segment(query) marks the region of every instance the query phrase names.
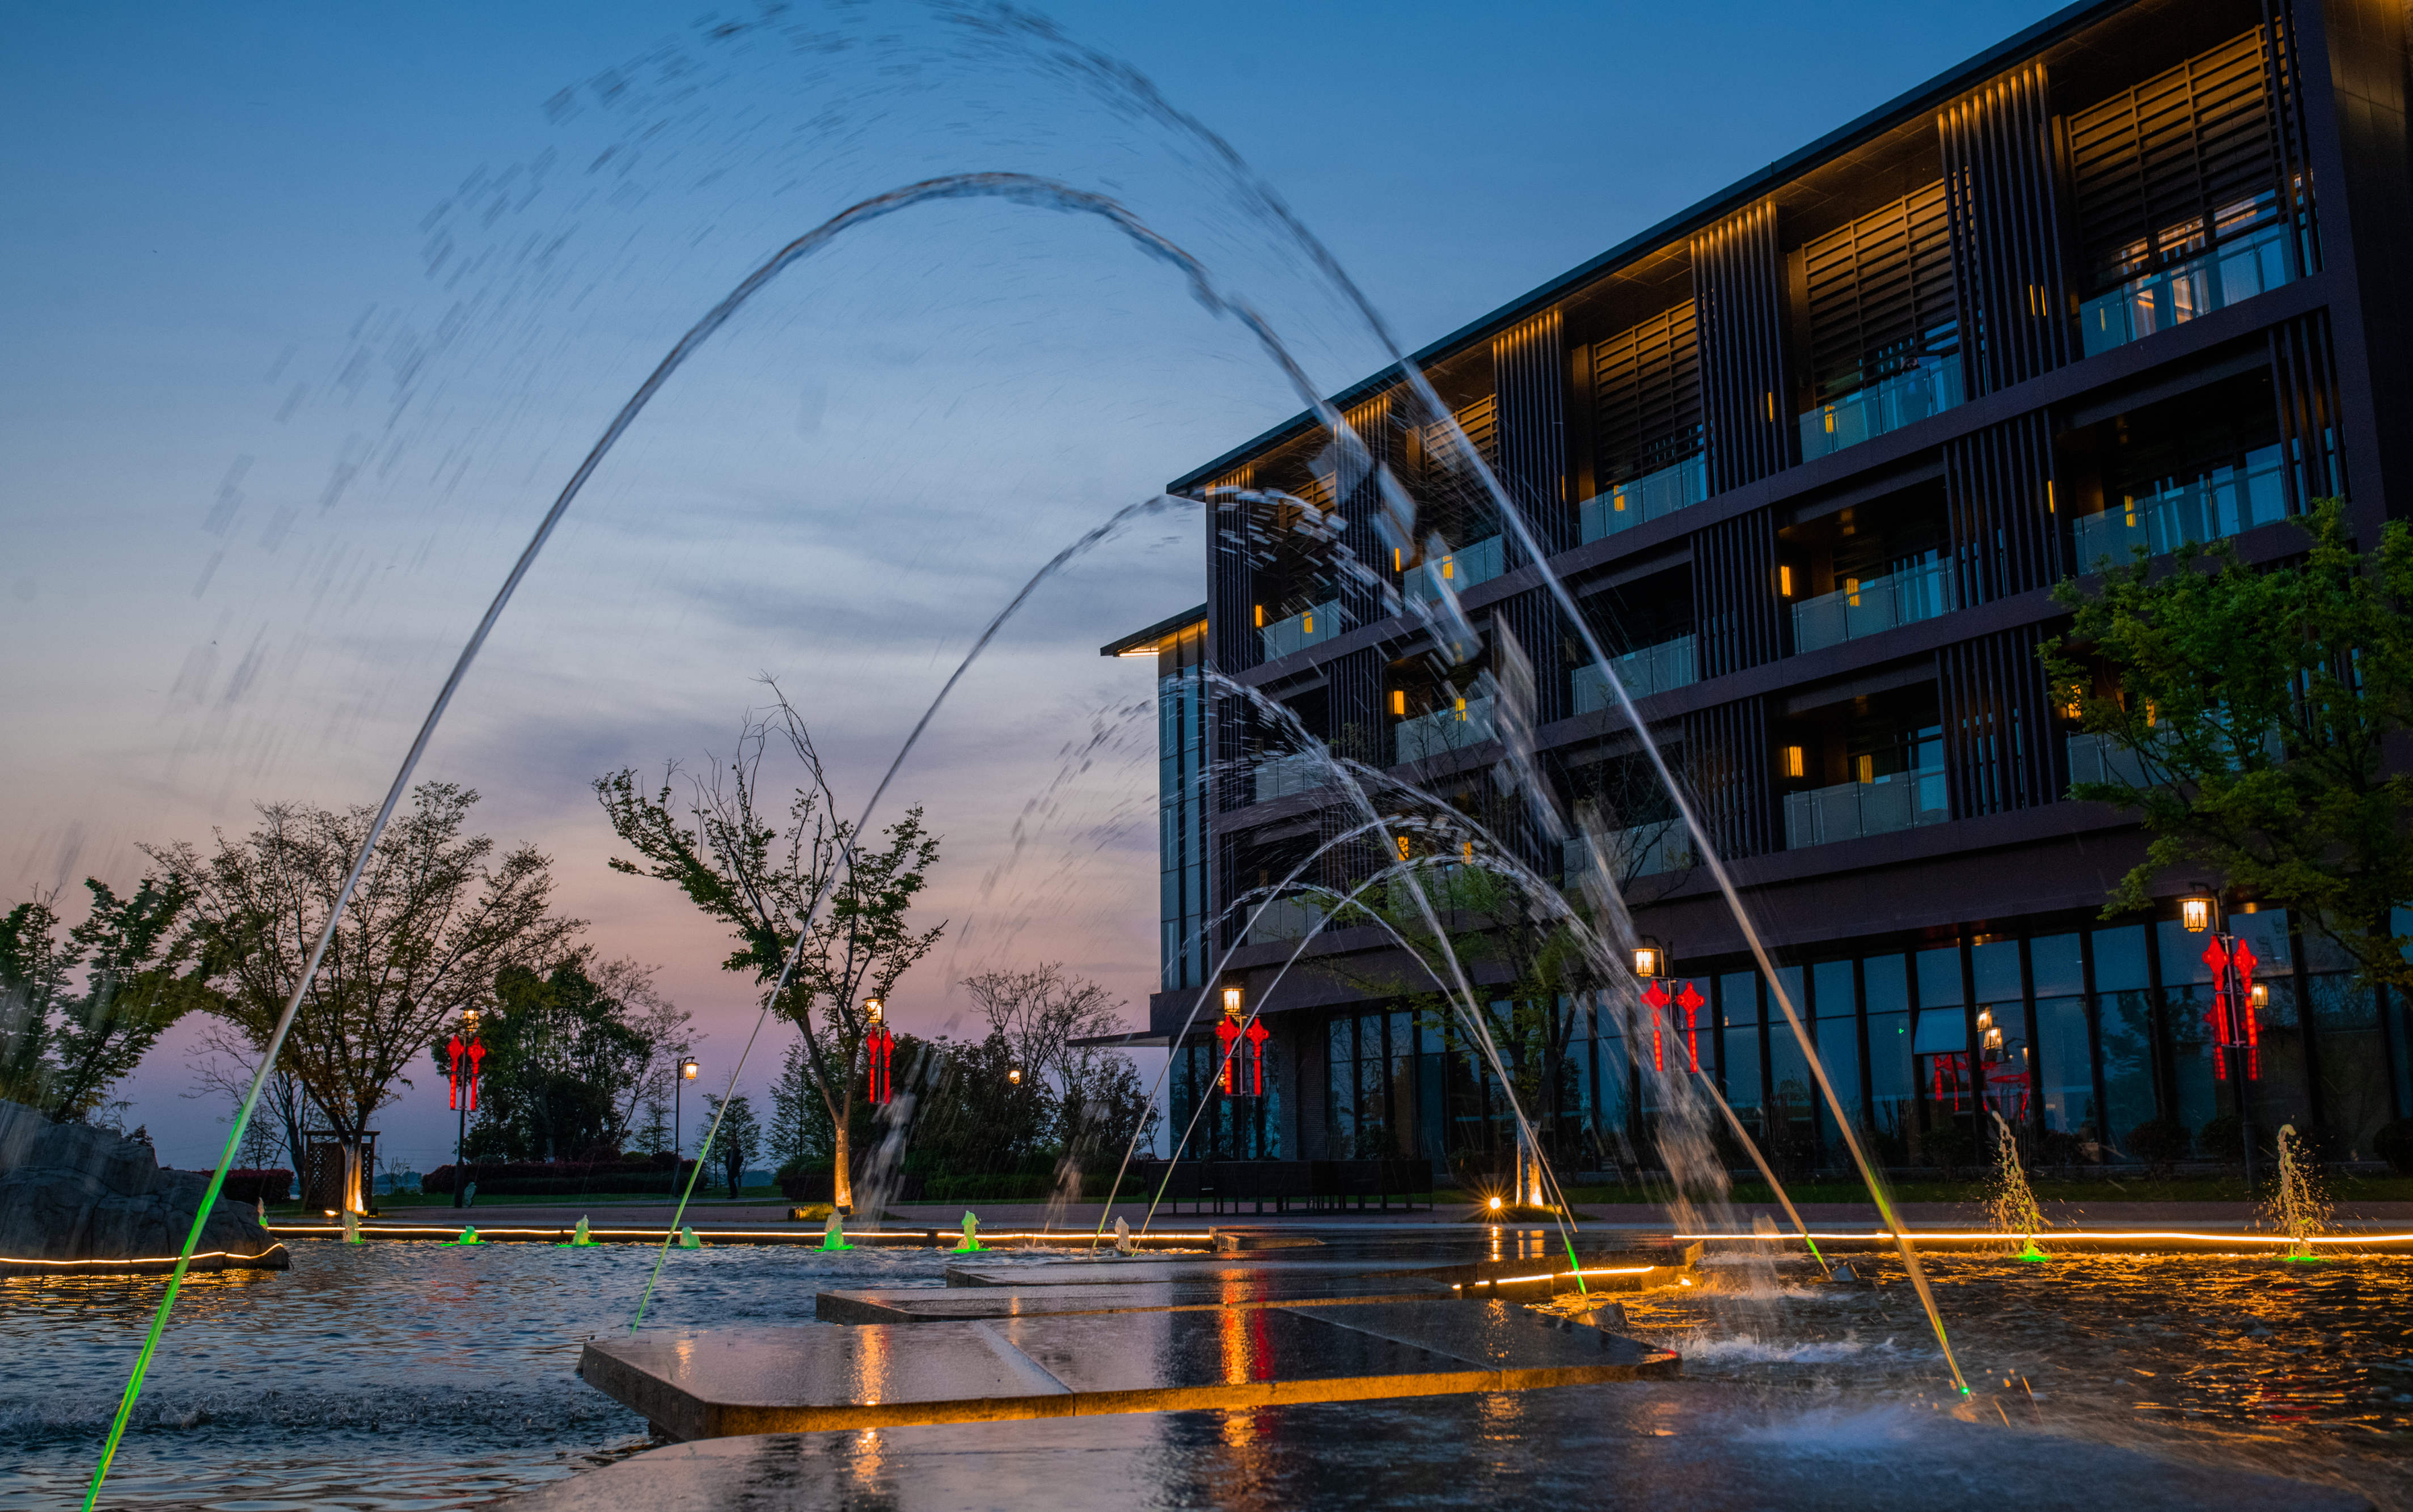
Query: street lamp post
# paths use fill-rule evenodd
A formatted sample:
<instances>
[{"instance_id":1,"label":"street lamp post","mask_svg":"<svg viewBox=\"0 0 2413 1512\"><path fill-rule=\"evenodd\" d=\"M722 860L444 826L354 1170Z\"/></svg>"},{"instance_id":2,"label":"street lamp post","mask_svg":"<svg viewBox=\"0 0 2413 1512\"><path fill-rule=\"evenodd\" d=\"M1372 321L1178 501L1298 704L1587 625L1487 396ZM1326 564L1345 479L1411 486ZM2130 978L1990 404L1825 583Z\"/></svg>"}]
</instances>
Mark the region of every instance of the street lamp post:
<instances>
[{"instance_id":1,"label":"street lamp post","mask_svg":"<svg viewBox=\"0 0 2413 1512\"><path fill-rule=\"evenodd\" d=\"M466 1207L466 1173L465 1157L466 1112L473 1099L479 1056L470 1061L470 1092L465 1096L459 1083L459 1067L469 1048L476 1046L480 1019L479 1011L473 1006L463 1010L460 1028L452 1044L453 1069L452 1100L456 1109L456 1148L453 1181L452 1204L455 1208Z\"/></svg>"},{"instance_id":2,"label":"street lamp post","mask_svg":"<svg viewBox=\"0 0 2413 1512\"><path fill-rule=\"evenodd\" d=\"M2268 988L2252 980L2256 960L2248 943L2226 928L2217 892L2202 886L2180 902L2181 922L2188 932L2210 934L2203 959L2213 971L2214 1004L2211 1018L2216 1050L2224 1072L2233 1065L2232 1084L2242 1140L2245 1181L2249 1194L2254 1181L2253 1138L2246 1083L2259 1075L2255 1056L2258 1039L2258 1010L2267 1001Z\"/></svg>"},{"instance_id":3,"label":"street lamp post","mask_svg":"<svg viewBox=\"0 0 2413 1512\"><path fill-rule=\"evenodd\" d=\"M674 1079L674 1161L673 1182L675 1190L683 1134L683 1086L686 1081L696 1079L700 1069L698 1063L691 1056L682 1058L677 1064Z\"/></svg>"}]
</instances>

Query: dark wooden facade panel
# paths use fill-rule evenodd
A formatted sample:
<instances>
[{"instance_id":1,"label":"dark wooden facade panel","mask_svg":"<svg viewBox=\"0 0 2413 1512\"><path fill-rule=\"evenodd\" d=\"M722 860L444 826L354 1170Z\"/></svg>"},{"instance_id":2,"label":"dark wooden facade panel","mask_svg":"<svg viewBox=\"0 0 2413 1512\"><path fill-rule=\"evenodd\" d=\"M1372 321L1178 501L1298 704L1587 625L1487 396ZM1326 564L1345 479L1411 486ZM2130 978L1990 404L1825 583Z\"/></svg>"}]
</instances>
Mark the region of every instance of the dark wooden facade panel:
<instances>
[{"instance_id":1,"label":"dark wooden facade panel","mask_svg":"<svg viewBox=\"0 0 2413 1512\"><path fill-rule=\"evenodd\" d=\"M2282 184L2264 28L2258 27L2128 89L2069 115L2066 125L2077 236L2082 257L2080 292L2088 294L2196 256L2209 244L2258 224L2257 204L2274 212Z\"/></svg>"},{"instance_id":2,"label":"dark wooden facade panel","mask_svg":"<svg viewBox=\"0 0 2413 1512\"><path fill-rule=\"evenodd\" d=\"M1699 331L1702 403L1707 426L1710 488L1720 492L1782 471L1798 460L1799 447L1795 415L1788 413L1791 391L1787 353L1786 279L1774 206L1764 201L1697 236L1691 244Z\"/></svg>"},{"instance_id":3,"label":"dark wooden facade panel","mask_svg":"<svg viewBox=\"0 0 2413 1512\"><path fill-rule=\"evenodd\" d=\"M2299 273L2318 270L2321 265L2317 223L2313 212L2313 157L2308 126L2300 35L2290 0L2263 0L2265 91L2272 116L2271 130L2274 169L2282 211L2295 228L2292 242L2293 271Z\"/></svg>"},{"instance_id":4,"label":"dark wooden facade panel","mask_svg":"<svg viewBox=\"0 0 2413 1512\"><path fill-rule=\"evenodd\" d=\"M1379 768L1390 765L1390 738L1382 700L1386 659L1381 647L1367 647L1342 655L1325 666L1330 746L1337 756Z\"/></svg>"},{"instance_id":5,"label":"dark wooden facade panel","mask_svg":"<svg viewBox=\"0 0 2413 1512\"><path fill-rule=\"evenodd\" d=\"M1531 717L1535 727L1569 717L1570 710L1564 664L1567 660L1562 617L1547 589L1534 589L1507 599L1492 609L1495 622L1506 631L1529 667L1532 684Z\"/></svg>"},{"instance_id":6,"label":"dark wooden facade panel","mask_svg":"<svg viewBox=\"0 0 2413 1512\"><path fill-rule=\"evenodd\" d=\"M1351 482L1340 498L1343 525L1340 540L1355 560L1366 566L1375 578L1395 582L1399 561L1379 524L1382 505L1379 479L1383 468L1396 466L1399 451L1392 412L1392 393L1387 390L1345 411L1342 418L1367 448L1369 464L1364 474ZM1340 600L1348 624L1364 626L1382 617L1382 596L1371 582L1351 576L1341 583Z\"/></svg>"},{"instance_id":7,"label":"dark wooden facade panel","mask_svg":"<svg viewBox=\"0 0 2413 1512\"><path fill-rule=\"evenodd\" d=\"M2340 431L2336 357L2327 311L2319 311L2271 328L2268 333L2282 448L2288 464L2284 472L2289 513L2302 512L2312 499L2343 495L2347 492Z\"/></svg>"},{"instance_id":8,"label":"dark wooden facade panel","mask_svg":"<svg viewBox=\"0 0 2413 1512\"><path fill-rule=\"evenodd\" d=\"M1252 541L1254 507L1237 501L1215 496L1219 490L1252 488L1255 468L1245 465L1221 477L1208 486L1210 578L1208 669L1229 675L1251 668L1261 662L1261 644L1254 626L1256 550Z\"/></svg>"},{"instance_id":9,"label":"dark wooden facade panel","mask_svg":"<svg viewBox=\"0 0 2413 1512\"><path fill-rule=\"evenodd\" d=\"M2049 81L2044 65L2036 62L2010 73L1943 110L1938 125L1947 169L1952 258L1964 364L1970 396L1995 391L2062 366L2072 357L2072 335L2063 249L2065 231Z\"/></svg>"},{"instance_id":10,"label":"dark wooden facade panel","mask_svg":"<svg viewBox=\"0 0 2413 1512\"><path fill-rule=\"evenodd\" d=\"M1492 343L1497 406L1496 471L1504 491L1519 508L1543 553L1552 556L1577 544L1574 512L1566 496L1567 456L1565 376L1567 368L1561 313L1554 307L1496 337ZM1511 571L1529 563L1511 531L1506 564Z\"/></svg>"},{"instance_id":11,"label":"dark wooden facade panel","mask_svg":"<svg viewBox=\"0 0 2413 1512\"><path fill-rule=\"evenodd\" d=\"M2065 750L2036 648L2050 632L2046 626L2027 626L1945 647L1935 654L1949 810L1955 819L2028 808L2058 800L2069 785Z\"/></svg>"},{"instance_id":12,"label":"dark wooden facade panel","mask_svg":"<svg viewBox=\"0 0 2413 1512\"><path fill-rule=\"evenodd\" d=\"M1683 743L1680 775L1689 787L1697 815L1721 857L1733 859L1778 850L1769 729L1764 699L1754 697L1690 712L1682 719Z\"/></svg>"},{"instance_id":13,"label":"dark wooden facade panel","mask_svg":"<svg viewBox=\"0 0 2413 1512\"><path fill-rule=\"evenodd\" d=\"M1957 599L1963 608L2050 585L2067 574L2066 526L2059 516L2054 474L2054 449L2050 413L2039 411L1947 442L1944 448L1946 493L1950 521Z\"/></svg>"},{"instance_id":14,"label":"dark wooden facade panel","mask_svg":"<svg viewBox=\"0 0 2413 1512\"><path fill-rule=\"evenodd\" d=\"M1812 402L1829 402L1905 370L1926 355L1955 350L1960 321L1947 184L1941 181L1814 239L1801 249Z\"/></svg>"},{"instance_id":15,"label":"dark wooden facade panel","mask_svg":"<svg viewBox=\"0 0 2413 1512\"><path fill-rule=\"evenodd\" d=\"M1596 421L1597 491L1670 466L1699 452L1703 447L1703 394L1696 306L1689 300L1593 345L1591 355Z\"/></svg>"},{"instance_id":16,"label":"dark wooden facade panel","mask_svg":"<svg viewBox=\"0 0 2413 1512\"><path fill-rule=\"evenodd\" d=\"M1784 653L1782 607L1779 592L1776 534L1772 510L1760 509L1713 524L1692 536L1692 569L1696 647L1701 677L1716 677L1774 660Z\"/></svg>"}]
</instances>

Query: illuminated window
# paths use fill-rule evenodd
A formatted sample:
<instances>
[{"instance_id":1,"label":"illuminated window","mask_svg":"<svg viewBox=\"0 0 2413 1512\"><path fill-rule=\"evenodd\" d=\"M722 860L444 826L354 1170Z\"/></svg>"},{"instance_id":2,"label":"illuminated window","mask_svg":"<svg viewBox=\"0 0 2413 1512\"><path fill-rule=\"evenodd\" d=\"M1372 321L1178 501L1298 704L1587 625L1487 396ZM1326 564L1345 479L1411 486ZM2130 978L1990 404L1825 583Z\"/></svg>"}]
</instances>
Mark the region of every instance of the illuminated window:
<instances>
[{"instance_id":1,"label":"illuminated window","mask_svg":"<svg viewBox=\"0 0 2413 1512\"><path fill-rule=\"evenodd\" d=\"M1440 563L1442 579L1449 580L1454 578L1454 556L1444 556Z\"/></svg>"},{"instance_id":2,"label":"illuminated window","mask_svg":"<svg viewBox=\"0 0 2413 1512\"><path fill-rule=\"evenodd\" d=\"M1254 607L1254 626L1262 629L1266 624L1264 605L1260 604Z\"/></svg>"},{"instance_id":3,"label":"illuminated window","mask_svg":"<svg viewBox=\"0 0 2413 1512\"><path fill-rule=\"evenodd\" d=\"M1864 754L1856 757L1856 777L1858 782L1864 784L1873 784L1875 780L1873 755Z\"/></svg>"},{"instance_id":4,"label":"illuminated window","mask_svg":"<svg viewBox=\"0 0 2413 1512\"><path fill-rule=\"evenodd\" d=\"M1462 843L1462 859L1468 862L1472 862L1473 859L1473 847L1471 840Z\"/></svg>"},{"instance_id":5,"label":"illuminated window","mask_svg":"<svg viewBox=\"0 0 2413 1512\"><path fill-rule=\"evenodd\" d=\"M1403 571L1403 549L1396 547L1393 549L1394 565L1394 572Z\"/></svg>"},{"instance_id":6,"label":"illuminated window","mask_svg":"<svg viewBox=\"0 0 2413 1512\"><path fill-rule=\"evenodd\" d=\"M1314 627L1311 610L1303 614L1303 632L1312 634Z\"/></svg>"},{"instance_id":7,"label":"illuminated window","mask_svg":"<svg viewBox=\"0 0 2413 1512\"><path fill-rule=\"evenodd\" d=\"M2053 480L2047 479L2047 502L2049 514L2057 512L2057 508Z\"/></svg>"},{"instance_id":8,"label":"illuminated window","mask_svg":"<svg viewBox=\"0 0 2413 1512\"><path fill-rule=\"evenodd\" d=\"M1465 722L1467 718L1467 701L1462 696L1455 699L1455 712L1459 722Z\"/></svg>"},{"instance_id":9,"label":"illuminated window","mask_svg":"<svg viewBox=\"0 0 2413 1512\"><path fill-rule=\"evenodd\" d=\"M1779 570L1780 596L1792 596L1794 592L1792 572L1789 565L1781 565Z\"/></svg>"},{"instance_id":10,"label":"illuminated window","mask_svg":"<svg viewBox=\"0 0 2413 1512\"><path fill-rule=\"evenodd\" d=\"M1406 699L1404 690L1395 689L1390 694L1391 712L1396 716L1404 716L1406 712Z\"/></svg>"},{"instance_id":11,"label":"illuminated window","mask_svg":"<svg viewBox=\"0 0 2413 1512\"><path fill-rule=\"evenodd\" d=\"M1800 778L1806 774L1806 764L1804 748L1799 745L1787 745L1784 750L1784 774L1789 778Z\"/></svg>"},{"instance_id":12,"label":"illuminated window","mask_svg":"<svg viewBox=\"0 0 2413 1512\"><path fill-rule=\"evenodd\" d=\"M1849 607L1860 607L1859 591L1859 579L1845 579L1845 591Z\"/></svg>"},{"instance_id":13,"label":"illuminated window","mask_svg":"<svg viewBox=\"0 0 2413 1512\"><path fill-rule=\"evenodd\" d=\"M1399 859L1403 861L1410 859L1410 839L1403 834L1396 838Z\"/></svg>"}]
</instances>

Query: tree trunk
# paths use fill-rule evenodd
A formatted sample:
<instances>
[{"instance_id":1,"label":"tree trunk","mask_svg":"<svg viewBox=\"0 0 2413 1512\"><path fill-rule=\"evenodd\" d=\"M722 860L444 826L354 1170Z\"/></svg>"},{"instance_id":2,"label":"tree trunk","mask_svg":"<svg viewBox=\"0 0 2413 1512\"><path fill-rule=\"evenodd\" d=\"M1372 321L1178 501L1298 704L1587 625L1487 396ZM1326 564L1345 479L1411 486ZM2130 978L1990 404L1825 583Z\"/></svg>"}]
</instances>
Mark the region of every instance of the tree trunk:
<instances>
[{"instance_id":1,"label":"tree trunk","mask_svg":"<svg viewBox=\"0 0 2413 1512\"><path fill-rule=\"evenodd\" d=\"M851 1215L852 1200L850 1130L851 1101L851 1094L841 1102L834 1129L834 1201L840 1212Z\"/></svg>"}]
</instances>

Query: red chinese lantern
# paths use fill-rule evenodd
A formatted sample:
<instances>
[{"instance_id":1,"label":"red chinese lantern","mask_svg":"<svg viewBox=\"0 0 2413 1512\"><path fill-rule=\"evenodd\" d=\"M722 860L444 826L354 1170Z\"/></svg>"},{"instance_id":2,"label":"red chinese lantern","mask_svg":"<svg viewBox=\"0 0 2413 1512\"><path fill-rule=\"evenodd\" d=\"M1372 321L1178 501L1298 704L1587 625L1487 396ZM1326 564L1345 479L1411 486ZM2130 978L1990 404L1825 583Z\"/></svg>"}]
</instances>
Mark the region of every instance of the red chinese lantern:
<instances>
[{"instance_id":1,"label":"red chinese lantern","mask_svg":"<svg viewBox=\"0 0 2413 1512\"><path fill-rule=\"evenodd\" d=\"M1660 980L1652 979L1640 995L1640 1001L1651 1009L1651 1050L1654 1071L1665 1072L1664 1048L1662 1035L1662 1015L1672 1000Z\"/></svg>"},{"instance_id":2,"label":"red chinese lantern","mask_svg":"<svg viewBox=\"0 0 2413 1512\"><path fill-rule=\"evenodd\" d=\"M450 1064L448 1078L448 1108L457 1110L461 1108L459 1103L461 1064L466 1050L464 1043L457 1033L451 1036L448 1046Z\"/></svg>"},{"instance_id":3,"label":"red chinese lantern","mask_svg":"<svg viewBox=\"0 0 2413 1512\"><path fill-rule=\"evenodd\" d=\"M1684 1029L1691 1072L1698 1074L1701 1068L1698 1051L1697 1017L1699 1008L1706 1005L1707 1000L1697 991L1694 983L1687 980L1675 1001L1684 1013Z\"/></svg>"},{"instance_id":4,"label":"red chinese lantern","mask_svg":"<svg viewBox=\"0 0 2413 1512\"><path fill-rule=\"evenodd\" d=\"M1234 1094L1236 1088L1235 1066L1236 1045L1243 1032L1236 1019L1227 1008L1226 1016L1218 1023L1216 1031L1220 1048L1220 1065L1219 1085L1222 1094L1228 1096Z\"/></svg>"},{"instance_id":5,"label":"red chinese lantern","mask_svg":"<svg viewBox=\"0 0 2413 1512\"><path fill-rule=\"evenodd\" d=\"M1270 1035L1260 1019L1252 1019L1245 1035L1251 1048L1251 1095L1262 1096L1264 1090L1264 1068L1265 1042Z\"/></svg>"},{"instance_id":6,"label":"red chinese lantern","mask_svg":"<svg viewBox=\"0 0 2413 1512\"><path fill-rule=\"evenodd\" d=\"M866 1039L869 1102L876 1106L888 1104L893 1099L893 1058L896 1036L881 1024L873 1024Z\"/></svg>"},{"instance_id":7,"label":"red chinese lantern","mask_svg":"<svg viewBox=\"0 0 2413 1512\"><path fill-rule=\"evenodd\" d=\"M487 1052L481 1040L473 1039L466 1048L466 1054L470 1065L467 1083L466 1108L474 1112L478 1107L478 1088L477 1081L480 1065Z\"/></svg>"}]
</instances>

